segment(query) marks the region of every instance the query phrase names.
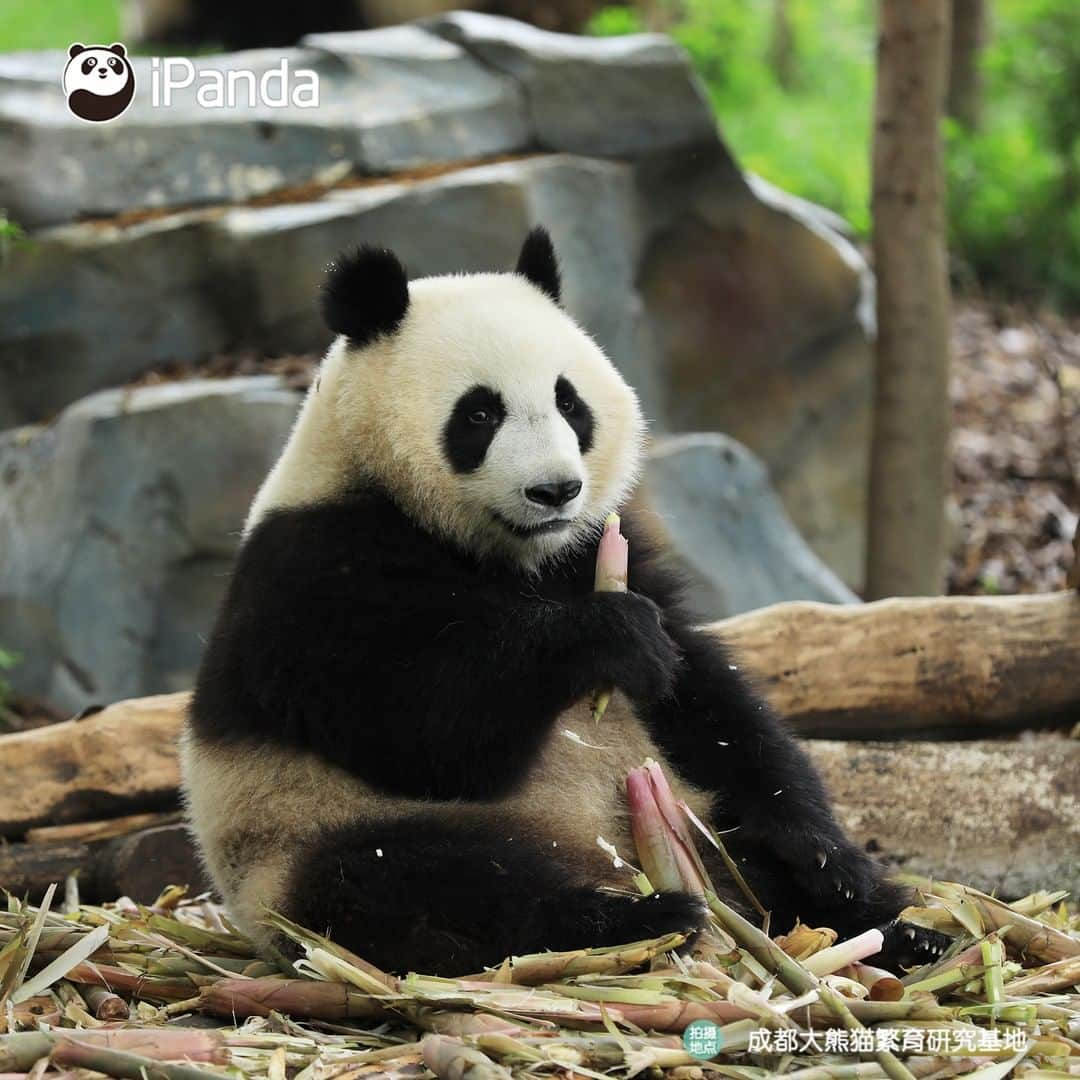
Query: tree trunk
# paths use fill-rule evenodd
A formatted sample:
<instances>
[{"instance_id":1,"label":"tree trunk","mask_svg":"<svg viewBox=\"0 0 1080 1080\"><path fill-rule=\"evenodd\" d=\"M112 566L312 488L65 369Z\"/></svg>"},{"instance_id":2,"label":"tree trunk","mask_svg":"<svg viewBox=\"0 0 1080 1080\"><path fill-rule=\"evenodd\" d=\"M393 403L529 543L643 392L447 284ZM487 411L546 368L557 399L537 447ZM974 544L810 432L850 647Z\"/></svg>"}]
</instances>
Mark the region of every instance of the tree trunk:
<instances>
[{"instance_id":1,"label":"tree trunk","mask_svg":"<svg viewBox=\"0 0 1080 1080\"><path fill-rule=\"evenodd\" d=\"M878 285L878 329L868 522L867 590L870 597L939 593L943 579L946 473L949 290L944 226L942 149L939 124L944 96L948 42L948 0L881 0L873 157L873 246Z\"/></svg>"},{"instance_id":2,"label":"tree trunk","mask_svg":"<svg viewBox=\"0 0 1080 1080\"><path fill-rule=\"evenodd\" d=\"M795 42L789 7L789 0L773 0L772 22L769 45L769 61L779 85L786 90L791 90L795 81Z\"/></svg>"},{"instance_id":3,"label":"tree trunk","mask_svg":"<svg viewBox=\"0 0 1080 1080\"><path fill-rule=\"evenodd\" d=\"M981 85L979 63L981 50L986 41L987 21L986 0L953 0L949 69L946 112L968 129L973 131L978 125L981 100Z\"/></svg>"}]
</instances>

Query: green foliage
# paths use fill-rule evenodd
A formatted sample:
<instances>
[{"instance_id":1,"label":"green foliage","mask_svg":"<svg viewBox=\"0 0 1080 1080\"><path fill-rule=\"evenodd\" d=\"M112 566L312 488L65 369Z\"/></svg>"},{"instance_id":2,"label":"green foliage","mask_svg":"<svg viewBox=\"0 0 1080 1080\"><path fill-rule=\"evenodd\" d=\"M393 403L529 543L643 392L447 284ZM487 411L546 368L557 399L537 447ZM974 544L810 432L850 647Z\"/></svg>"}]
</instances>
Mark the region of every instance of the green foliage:
<instances>
[{"instance_id":1,"label":"green foliage","mask_svg":"<svg viewBox=\"0 0 1080 1080\"><path fill-rule=\"evenodd\" d=\"M0 266L5 262L10 252L16 245L29 243L21 227L15 222L9 219L4 211L0 211ZM0 667L4 666L0 661Z\"/></svg>"},{"instance_id":2,"label":"green foliage","mask_svg":"<svg viewBox=\"0 0 1080 1080\"><path fill-rule=\"evenodd\" d=\"M1073 0L997 0L994 43L983 58L986 89L981 130L971 135L952 126L948 128L950 224L954 251L987 286L1011 293L1042 295L1074 308L1080 304L1080 5Z\"/></svg>"},{"instance_id":3,"label":"green foliage","mask_svg":"<svg viewBox=\"0 0 1080 1080\"><path fill-rule=\"evenodd\" d=\"M772 4L763 0L682 0L679 19L670 26L670 33L686 48L706 86L725 137L742 166L788 190L838 211L860 231L868 230L869 140L873 83L873 31L868 0L788 0L793 42L791 79L786 89L768 61L772 32ZM603 9L590 25L592 33L624 33L642 29L637 13L627 6Z\"/></svg>"},{"instance_id":4,"label":"green foliage","mask_svg":"<svg viewBox=\"0 0 1080 1080\"><path fill-rule=\"evenodd\" d=\"M48 0L44 2L26 2L22 0L0 0L0 52L23 50L67 49L70 44L77 41L86 44L110 43L121 39L120 0Z\"/></svg>"},{"instance_id":5,"label":"green foliage","mask_svg":"<svg viewBox=\"0 0 1080 1080\"><path fill-rule=\"evenodd\" d=\"M973 134L946 123L951 248L955 261L984 286L1014 296L1053 299L1066 306L1080 307L1080 0L991 0L993 37L983 56L984 91L982 128ZM770 61L774 6L771 0L682 0L669 31L687 50L704 81L725 136L741 164L783 188L827 206L845 216L861 235L869 232L870 145L874 79L875 0L788 0L792 44L790 71L778 72ZM589 28L597 34L627 33L643 28L636 10L624 6L603 9Z\"/></svg>"},{"instance_id":6,"label":"green foliage","mask_svg":"<svg viewBox=\"0 0 1080 1080\"><path fill-rule=\"evenodd\" d=\"M20 659L17 654L0 648L0 717L1 719L12 694L12 688L8 680L4 677L3 673L16 666Z\"/></svg>"}]
</instances>

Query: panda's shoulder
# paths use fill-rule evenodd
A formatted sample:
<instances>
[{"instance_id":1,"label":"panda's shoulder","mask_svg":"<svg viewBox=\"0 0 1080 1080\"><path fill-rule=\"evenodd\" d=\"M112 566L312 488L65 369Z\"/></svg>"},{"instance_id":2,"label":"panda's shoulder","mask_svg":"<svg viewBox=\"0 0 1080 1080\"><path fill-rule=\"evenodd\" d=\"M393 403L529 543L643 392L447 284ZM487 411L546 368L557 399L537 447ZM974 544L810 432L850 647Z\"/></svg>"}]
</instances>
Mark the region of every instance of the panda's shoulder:
<instances>
[{"instance_id":1,"label":"panda's shoulder","mask_svg":"<svg viewBox=\"0 0 1080 1080\"><path fill-rule=\"evenodd\" d=\"M239 567L249 575L259 576L286 573L295 576L316 578L344 561L374 568L390 560L422 559L431 541L384 494L374 491L364 490L306 506L272 510L254 528L241 549Z\"/></svg>"},{"instance_id":2,"label":"panda's shoulder","mask_svg":"<svg viewBox=\"0 0 1080 1080\"><path fill-rule=\"evenodd\" d=\"M685 609L685 599L689 584L679 569L661 532L651 521L649 515L639 510L630 509L623 516L621 531L628 540L630 549L629 568L629 585L635 591L648 596L673 618L688 622L693 621Z\"/></svg>"}]
</instances>

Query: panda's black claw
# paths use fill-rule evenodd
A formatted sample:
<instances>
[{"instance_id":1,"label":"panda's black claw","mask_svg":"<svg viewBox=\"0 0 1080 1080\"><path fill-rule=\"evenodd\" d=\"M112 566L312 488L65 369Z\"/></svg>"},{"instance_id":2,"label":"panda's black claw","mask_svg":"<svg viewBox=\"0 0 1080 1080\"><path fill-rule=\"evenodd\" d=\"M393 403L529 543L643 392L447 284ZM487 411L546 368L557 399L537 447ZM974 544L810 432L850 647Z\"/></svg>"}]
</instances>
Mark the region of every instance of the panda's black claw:
<instances>
[{"instance_id":1,"label":"panda's black claw","mask_svg":"<svg viewBox=\"0 0 1080 1080\"><path fill-rule=\"evenodd\" d=\"M952 943L952 939L941 932L912 924L898 918L881 927L884 943L881 952L869 962L898 973L936 962Z\"/></svg>"}]
</instances>

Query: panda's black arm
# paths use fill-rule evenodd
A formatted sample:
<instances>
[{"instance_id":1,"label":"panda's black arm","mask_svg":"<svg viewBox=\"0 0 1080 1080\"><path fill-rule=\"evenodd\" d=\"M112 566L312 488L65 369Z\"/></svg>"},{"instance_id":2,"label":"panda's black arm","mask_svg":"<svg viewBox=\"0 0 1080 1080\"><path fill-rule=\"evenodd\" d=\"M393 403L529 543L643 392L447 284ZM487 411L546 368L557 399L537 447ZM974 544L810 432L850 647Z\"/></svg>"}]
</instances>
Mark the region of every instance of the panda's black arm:
<instances>
[{"instance_id":1,"label":"panda's black arm","mask_svg":"<svg viewBox=\"0 0 1080 1080\"><path fill-rule=\"evenodd\" d=\"M646 718L654 738L681 774L701 788L722 794L724 805L716 806L717 822L732 826L760 817L772 821L794 816L813 822L823 835L838 832L825 791L810 760L787 728L755 690L717 636L697 628L682 604L683 585L645 531L631 515L622 526L630 541L630 588L651 598L662 610L664 628L681 649L682 661L672 695L649 708Z\"/></svg>"},{"instance_id":2,"label":"panda's black arm","mask_svg":"<svg viewBox=\"0 0 1080 1080\"><path fill-rule=\"evenodd\" d=\"M788 729L753 688L736 661L714 634L696 628L680 604L681 585L652 550L647 537L635 532L632 518L627 527L631 542L630 587L651 597L663 609L665 629L680 647L683 660L671 695L648 708L643 715L660 750L682 777L714 795L712 821L752 882L759 885L779 928L798 917L818 919L838 930L853 932L890 921L904 904L904 892L887 882L880 867L848 839L832 811L827 792L812 762Z\"/></svg>"},{"instance_id":3,"label":"panda's black arm","mask_svg":"<svg viewBox=\"0 0 1080 1080\"><path fill-rule=\"evenodd\" d=\"M398 791L447 798L489 798L512 789L534 761L539 746L560 714L597 687L613 682L640 699L651 699L667 691L675 661L673 646L664 640L671 653L643 656L637 640L647 635L640 623L658 623L653 606L624 597L589 595L571 602L553 601L523 592L418 579L396 584L385 605L368 595L369 610L377 612L356 651L365 664L379 671L379 688L365 709L367 734L380 748L377 777L372 755L360 752L355 765L367 779ZM325 732L326 739L341 745L333 732ZM414 768L398 768L411 758Z\"/></svg>"}]
</instances>

